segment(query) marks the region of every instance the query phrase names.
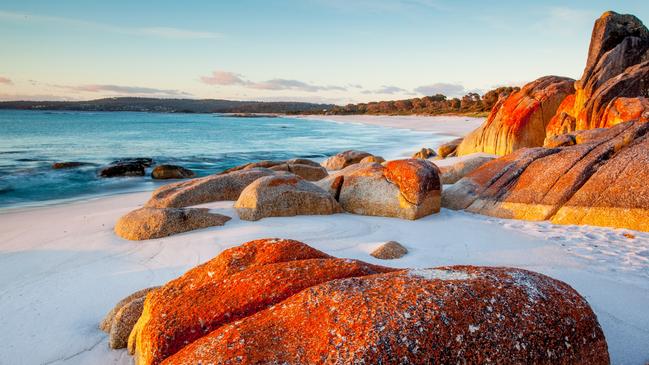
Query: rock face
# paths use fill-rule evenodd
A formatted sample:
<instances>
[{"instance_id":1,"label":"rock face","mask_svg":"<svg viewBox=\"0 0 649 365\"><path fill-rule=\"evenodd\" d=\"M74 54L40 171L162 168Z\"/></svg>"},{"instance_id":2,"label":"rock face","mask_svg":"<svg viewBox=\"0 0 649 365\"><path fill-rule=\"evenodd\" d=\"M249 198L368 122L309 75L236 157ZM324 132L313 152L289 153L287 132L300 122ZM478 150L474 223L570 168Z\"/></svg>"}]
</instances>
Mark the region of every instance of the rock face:
<instances>
[{"instance_id":1,"label":"rock face","mask_svg":"<svg viewBox=\"0 0 649 365\"><path fill-rule=\"evenodd\" d=\"M412 156L413 159L428 159L428 158L437 156L437 154L433 149L424 147L414 154Z\"/></svg>"},{"instance_id":2,"label":"rock face","mask_svg":"<svg viewBox=\"0 0 649 365\"><path fill-rule=\"evenodd\" d=\"M207 227L224 225L231 218L226 216L214 213L210 213L209 209L201 208L148 208L144 207L133 211L120 218L116 224L114 230L117 235L125 239L132 240L144 240L164 237L175 234Z\"/></svg>"},{"instance_id":3,"label":"rock face","mask_svg":"<svg viewBox=\"0 0 649 365\"><path fill-rule=\"evenodd\" d=\"M184 207L217 201L230 200L237 200L243 189L258 178L275 174L273 170L262 168L252 168L219 175L212 175L183 182L175 183L166 185L159 188L153 192L151 197L145 206L158 208L177 207Z\"/></svg>"},{"instance_id":4,"label":"rock face","mask_svg":"<svg viewBox=\"0 0 649 365\"><path fill-rule=\"evenodd\" d=\"M376 163L352 165L316 183L320 187L330 192L339 202L345 211L356 214L414 219L439 212L440 204L441 185L439 179L439 169L429 161L418 159L407 159L386 162L385 166Z\"/></svg>"},{"instance_id":5,"label":"rock face","mask_svg":"<svg viewBox=\"0 0 649 365\"><path fill-rule=\"evenodd\" d=\"M194 341L223 326L268 308L305 289L330 280L389 272L395 270L352 260L336 259L295 240L264 239L250 242L225 251L215 258L189 271L179 278L150 293L146 300L143 313L129 337L129 351L135 354L136 362L141 365L158 364Z\"/></svg>"},{"instance_id":6,"label":"rock face","mask_svg":"<svg viewBox=\"0 0 649 365\"><path fill-rule=\"evenodd\" d=\"M455 154L457 148L462 142L464 138L462 137L463 138L458 138L448 142L444 143L438 147L438 149L437 153L441 158L445 158L454 154Z\"/></svg>"},{"instance_id":7,"label":"rock face","mask_svg":"<svg viewBox=\"0 0 649 365\"><path fill-rule=\"evenodd\" d=\"M461 179L481 166L495 158L493 155L481 154L477 154L464 156L459 161L452 164L438 166L440 170L440 179L442 184L453 184Z\"/></svg>"},{"instance_id":8,"label":"rock face","mask_svg":"<svg viewBox=\"0 0 649 365\"><path fill-rule=\"evenodd\" d=\"M140 290L119 301L104 318L100 325L101 329L109 334L109 338L108 343L110 348L114 349L118 349L127 347L128 338L133 327L141 315L146 295L158 287L153 287Z\"/></svg>"},{"instance_id":9,"label":"rock face","mask_svg":"<svg viewBox=\"0 0 649 365\"><path fill-rule=\"evenodd\" d=\"M347 150L330 157L321 164L328 170L340 170L350 165L358 163L365 157L371 156L371 154L366 152L353 150Z\"/></svg>"},{"instance_id":10,"label":"rock face","mask_svg":"<svg viewBox=\"0 0 649 365\"><path fill-rule=\"evenodd\" d=\"M153 179L178 179L191 178L195 176L194 172L181 166L171 165L157 165L152 171L151 175Z\"/></svg>"},{"instance_id":11,"label":"rock face","mask_svg":"<svg viewBox=\"0 0 649 365\"><path fill-rule=\"evenodd\" d=\"M192 340L165 359L164 364L371 364L540 363L567 363L609 364L606 341L595 315L584 298L566 284L543 275L519 269L463 266L453 266L363 275L363 270L349 278L322 278L321 282L288 296L281 304L238 316L236 301L229 310L237 319L212 325L207 321L203 327L195 326L200 337ZM178 321L172 308L163 307L155 311L169 310L167 318L154 324L167 336L155 338L178 338L179 334L168 329L178 329ZM154 364L164 356L159 346L154 359L139 356L139 364ZM261 277L275 275L271 265L265 265L254 271ZM256 297L256 285L242 287L248 296ZM194 298L183 292L183 306ZM335 259L320 260L333 263ZM297 275L286 280L297 280Z\"/></svg>"},{"instance_id":12,"label":"rock face","mask_svg":"<svg viewBox=\"0 0 649 365\"><path fill-rule=\"evenodd\" d=\"M529 147L542 146L546 135L546 127L564 99L574 91L572 79L554 76L545 76L526 85L519 91L513 93L495 105L486 121L483 125L466 136L457 148L457 155L461 156L477 152L485 152L490 154L505 155L523 147Z\"/></svg>"},{"instance_id":13,"label":"rock face","mask_svg":"<svg viewBox=\"0 0 649 365\"><path fill-rule=\"evenodd\" d=\"M533 220L548 220L562 224L587 224L635 229L649 231L649 185L643 182L649 178L647 167L649 162L649 123L627 122L608 129L588 131L596 133L596 138L588 138L575 145L557 148L537 148L523 149L488 163L444 191L443 206L453 209L465 209L472 212L499 217Z\"/></svg>"},{"instance_id":14,"label":"rock face","mask_svg":"<svg viewBox=\"0 0 649 365\"><path fill-rule=\"evenodd\" d=\"M235 171L246 170L259 167L268 168L275 171L283 171L290 172L301 177L306 180L311 181L317 181L327 176L328 174L326 169L316 162L308 159L298 158L284 161L272 161L268 160L245 164L224 171L223 173L229 173Z\"/></svg>"},{"instance_id":15,"label":"rock face","mask_svg":"<svg viewBox=\"0 0 649 365\"><path fill-rule=\"evenodd\" d=\"M340 206L333 196L319 187L295 175L287 173L279 175L262 177L245 188L234 205L240 218L246 220L258 220L265 217L274 217L304 215L327 215L342 212Z\"/></svg>"},{"instance_id":16,"label":"rock face","mask_svg":"<svg viewBox=\"0 0 649 365\"><path fill-rule=\"evenodd\" d=\"M408 253L407 249L399 243L395 241L388 241L380 246L371 253L370 255L376 258L381 259L387 260L392 259L397 259L402 257Z\"/></svg>"},{"instance_id":17,"label":"rock face","mask_svg":"<svg viewBox=\"0 0 649 365\"><path fill-rule=\"evenodd\" d=\"M580 130L608 127L618 123L636 119L636 116L629 115L628 119L623 116L624 112L612 112L612 118L607 117L611 108L625 110L626 98L647 97L649 92L649 32L639 19L631 15L623 15L612 12L606 12L596 21L593 29L586 67L580 80L575 83L575 94L565 101L546 129L549 136ZM611 105L618 98L625 98L617 101L617 105Z\"/></svg>"},{"instance_id":18,"label":"rock face","mask_svg":"<svg viewBox=\"0 0 649 365\"><path fill-rule=\"evenodd\" d=\"M601 122L605 128L611 127L624 122L631 121L649 122L649 99L643 97L629 98L622 97L613 99L609 104L605 112Z\"/></svg>"}]
</instances>

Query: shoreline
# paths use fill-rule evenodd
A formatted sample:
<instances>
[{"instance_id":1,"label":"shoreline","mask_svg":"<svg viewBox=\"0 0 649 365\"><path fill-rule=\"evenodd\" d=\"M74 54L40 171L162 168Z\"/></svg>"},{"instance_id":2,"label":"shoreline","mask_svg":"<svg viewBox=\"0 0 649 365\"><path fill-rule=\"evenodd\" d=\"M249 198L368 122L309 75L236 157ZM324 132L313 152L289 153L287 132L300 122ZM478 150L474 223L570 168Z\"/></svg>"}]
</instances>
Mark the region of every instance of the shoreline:
<instances>
[{"instance_id":1,"label":"shoreline","mask_svg":"<svg viewBox=\"0 0 649 365\"><path fill-rule=\"evenodd\" d=\"M439 213L413 221L342 213L328 216L304 216L267 218L254 222L239 220L230 200L199 205L233 218L223 226L207 228L163 238L137 242L123 240L113 233L114 224L120 216L143 205L150 195L150 191L120 194L61 204L2 213L0 249L0 297L4 305L0 310L0 324L4 330L0 336L7 349L0 354L0 363L109 364L133 364L133 359L123 350L108 350L106 333L98 329L98 323L118 300L138 289L163 284L191 268L212 258L225 249L257 238L272 237L297 239L332 255L395 267L423 268L450 265L474 265L518 267L542 273L566 282L588 300L603 327L613 363L644 364L649 360L649 319L646 315L646 304L649 300L649 233L633 232L634 240L623 236L630 230L580 226L557 226L550 223L499 219L444 209ZM409 254L400 259L387 261L375 259L368 254L380 244L390 240L398 241L408 248ZM403 123L401 119L392 120L377 116L374 123ZM48 344L34 348L33 343Z\"/></svg>"}]
</instances>

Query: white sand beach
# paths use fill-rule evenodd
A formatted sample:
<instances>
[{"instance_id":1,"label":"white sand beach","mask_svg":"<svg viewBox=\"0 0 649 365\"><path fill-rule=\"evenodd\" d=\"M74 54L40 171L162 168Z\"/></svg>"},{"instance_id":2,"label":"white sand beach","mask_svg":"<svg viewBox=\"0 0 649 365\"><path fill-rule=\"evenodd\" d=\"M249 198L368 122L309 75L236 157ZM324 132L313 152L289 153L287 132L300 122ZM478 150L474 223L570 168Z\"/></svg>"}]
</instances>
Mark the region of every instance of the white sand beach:
<instances>
[{"instance_id":1,"label":"white sand beach","mask_svg":"<svg viewBox=\"0 0 649 365\"><path fill-rule=\"evenodd\" d=\"M414 221L346 214L263 219L256 222L240 221L229 201L206 204L211 210L234 218L225 225L147 241L126 241L113 234L113 226L120 216L142 205L148 199L149 191L46 207L0 212L0 344L0 364L131 364L132 360L125 350L108 350L106 333L98 329L99 321L119 299L141 288L162 284L196 265L212 258L225 249L253 239L272 237L297 239L335 256L358 259L389 266L418 268L460 264L519 267L539 272L567 282L586 298L593 308L604 330L614 364L646 364L649 358L649 233L603 228L553 225L546 222L530 222L498 219L449 210ZM452 135L463 135L477 126L483 120L460 117L388 117L326 116L327 120L364 123ZM384 261L372 258L368 253L387 240L397 240L409 249L409 254L398 260ZM630 232L635 238L625 237Z\"/></svg>"}]
</instances>

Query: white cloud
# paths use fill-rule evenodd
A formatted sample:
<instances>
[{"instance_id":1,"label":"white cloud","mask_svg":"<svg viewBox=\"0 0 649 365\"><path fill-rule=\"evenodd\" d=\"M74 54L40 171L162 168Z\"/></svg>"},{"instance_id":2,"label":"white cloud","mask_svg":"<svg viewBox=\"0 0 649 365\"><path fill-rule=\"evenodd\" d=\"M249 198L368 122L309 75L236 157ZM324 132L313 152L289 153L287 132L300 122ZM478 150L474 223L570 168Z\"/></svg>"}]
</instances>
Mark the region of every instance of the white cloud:
<instances>
[{"instance_id":1,"label":"white cloud","mask_svg":"<svg viewBox=\"0 0 649 365\"><path fill-rule=\"evenodd\" d=\"M63 25L97 30L112 33L124 34L155 37L169 39L211 39L222 38L222 34L214 32L199 31L170 27L161 26L147 27L129 27L70 18L35 14L13 12L0 10L0 19L28 24L31 23L48 23L58 25Z\"/></svg>"},{"instance_id":2,"label":"white cloud","mask_svg":"<svg viewBox=\"0 0 649 365\"><path fill-rule=\"evenodd\" d=\"M308 92L329 91L346 91L346 87L331 85L318 85L298 80L277 78L258 82L247 80L241 75L237 73L216 70L212 72L212 75L200 77L201 82L210 85L222 85L226 86L239 85L250 89L269 90L277 91L278 90L295 90Z\"/></svg>"},{"instance_id":3,"label":"white cloud","mask_svg":"<svg viewBox=\"0 0 649 365\"><path fill-rule=\"evenodd\" d=\"M190 97L192 94L173 89L163 89L135 86L127 86L115 85L89 84L87 85L70 86L62 85L50 85L52 86L77 92L102 93L109 93L119 95L132 95L141 96L164 97L172 98L177 97Z\"/></svg>"}]
</instances>

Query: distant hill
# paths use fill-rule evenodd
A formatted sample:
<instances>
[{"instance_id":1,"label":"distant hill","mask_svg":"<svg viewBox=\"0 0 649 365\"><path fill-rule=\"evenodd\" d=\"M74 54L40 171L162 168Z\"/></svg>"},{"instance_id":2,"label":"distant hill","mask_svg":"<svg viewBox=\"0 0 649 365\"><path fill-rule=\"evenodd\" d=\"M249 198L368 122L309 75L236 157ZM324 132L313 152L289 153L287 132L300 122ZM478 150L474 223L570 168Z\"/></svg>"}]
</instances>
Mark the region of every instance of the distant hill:
<instances>
[{"instance_id":1,"label":"distant hill","mask_svg":"<svg viewBox=\"0 0 649 365\"><path fill-rule=\"evenodd\" d=\"M169 99L126 97L117 97L83 101L8 101L0 102L0 109L43 110L90 111L126 111L149 112L178 113L285 113L308 112L319 112L333 108L334 104L319 104L299 102L267 102L245 101L235 101L215 99Z\"/></svg>"}]
</instances>

